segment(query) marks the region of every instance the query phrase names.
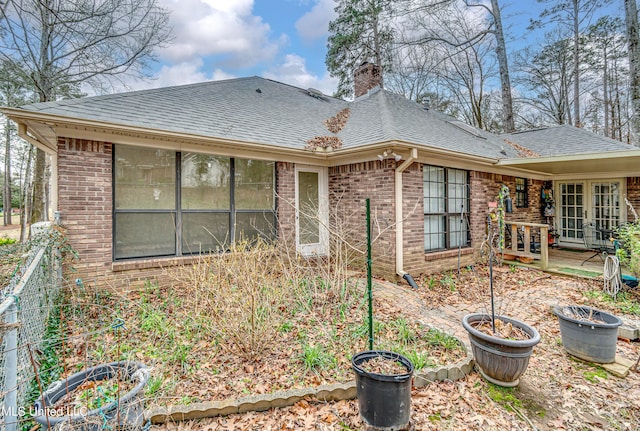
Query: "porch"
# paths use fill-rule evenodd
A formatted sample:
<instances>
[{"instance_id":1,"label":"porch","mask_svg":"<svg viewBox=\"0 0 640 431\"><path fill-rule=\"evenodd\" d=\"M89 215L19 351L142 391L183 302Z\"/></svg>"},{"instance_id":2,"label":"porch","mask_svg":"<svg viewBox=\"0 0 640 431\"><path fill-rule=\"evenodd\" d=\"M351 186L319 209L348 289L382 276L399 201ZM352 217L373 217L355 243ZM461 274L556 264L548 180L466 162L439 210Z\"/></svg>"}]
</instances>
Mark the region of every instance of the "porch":
<instances>
[{"instance_id":1,"label":"porch","mask_svg":"<svg viewBox=\"0 0 640 431\"><path fill-rule=\"evenodd\" d=\"M540 241L539 238L548 238L548 225L542 224L505 221L510 230L508 238L519 238L518 244L513 241L509 241L504 250L504 256L512 256L505 258L505 262L539 269L548 272L557 274L591 278L602 276L604 272L604 256L595 254L593 250L578 248L549 245L547 241ZM629 271L622 267L622 275L629 275ZM510 260L514 258L519 260Z\"/></svg>"},{"instance_id":2,"label":"porch","mask_svg":"<svg viewBox=\"0 0 640 431\"><path fill-rule=\"evenodd\" d=\"M513 261L505 260L505 263L520 265L543 270L547 272L570 276L575 276L589 278L594 278L602 276L604 271L604 261L599 255L589 259L595 253L589 250L584 250L560 247L550 247L548 250L548 263L545 270L542 265L542 260L535 260L530 263L523 263L516 260ZM627 275L630 273L623 267L622 274ZM584 262L587 258L588 261Z\"/></svg>"}]
</instances>

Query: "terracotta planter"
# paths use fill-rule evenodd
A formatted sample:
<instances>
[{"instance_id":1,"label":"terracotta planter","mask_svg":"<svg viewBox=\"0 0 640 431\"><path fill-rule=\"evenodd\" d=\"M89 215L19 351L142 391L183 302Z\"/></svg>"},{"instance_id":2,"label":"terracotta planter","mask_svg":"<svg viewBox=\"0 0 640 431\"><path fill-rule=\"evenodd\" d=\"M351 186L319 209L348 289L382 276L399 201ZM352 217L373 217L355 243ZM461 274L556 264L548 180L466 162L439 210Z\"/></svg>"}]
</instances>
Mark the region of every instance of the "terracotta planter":
<instances>
[{"instance_id":1,"label":"terracotta planter","mask_svg":"<svg viewBox=\"0 0 640 431\"><path fill-rule=\"evenodd\" d=\"M491 383L506 387L513 387L519 385L519 379L527 368L533 348L540 340L540 336L536 329L523 322L504 316L496 316L496 319L520 329L531 337L525 340L514 340L501 338L487 334L475 328L476 323L491 321L491 315L479 313L466 315L461 323L468 332L474 358L482 376Z\"/></svg>"}]
</instances>

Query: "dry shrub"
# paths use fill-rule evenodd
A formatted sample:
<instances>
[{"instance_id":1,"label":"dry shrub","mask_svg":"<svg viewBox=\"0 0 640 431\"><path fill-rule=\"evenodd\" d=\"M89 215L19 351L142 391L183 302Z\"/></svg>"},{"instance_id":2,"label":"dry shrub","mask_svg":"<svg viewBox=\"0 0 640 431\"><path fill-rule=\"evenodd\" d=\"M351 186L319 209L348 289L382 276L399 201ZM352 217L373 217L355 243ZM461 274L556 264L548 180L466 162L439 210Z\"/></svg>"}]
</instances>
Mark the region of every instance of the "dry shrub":
<instances>
[{"instance_id":1,"label":"dry shrub","mask_svg":"<svg viewBox=\"0 0 640 431\"><path fill-rule=\"evenodd\" d=\"M248 360L255 360L272 345L282 318L282 311L284 307L285 291L282 280L283 268L283 260L278 258L275 246L260 240L250 243L243 241L232 245L226 254L201 256L196 264L179 267L174 277L193 292L192 297L195 314L212 318L219 334L225 340L224 347L236 349L239 355Z\"/></svg>"}]
</instances>

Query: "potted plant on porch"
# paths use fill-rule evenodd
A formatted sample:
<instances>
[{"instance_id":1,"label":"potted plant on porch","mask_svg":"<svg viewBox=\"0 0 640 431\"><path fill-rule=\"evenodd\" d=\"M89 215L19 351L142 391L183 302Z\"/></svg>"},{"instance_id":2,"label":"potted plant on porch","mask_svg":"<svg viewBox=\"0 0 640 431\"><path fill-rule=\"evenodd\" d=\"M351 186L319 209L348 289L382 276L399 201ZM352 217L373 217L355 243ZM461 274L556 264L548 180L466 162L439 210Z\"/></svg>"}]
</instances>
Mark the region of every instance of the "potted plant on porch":
<instances>
[{"instance_id":1,"label":"potted plant on porch","mask_svg":"<svg viewBox=\"0 0 640 431\"><path fill-rule=\"evenodd\" d=\"M521 375L525 372L534 346L540 342L540 336L535 328L521 321L506 316L496 315L494 301L493 266L496 260L496 255L501 253L504 246L504 200L508 194L508 187L502 184L498 197L498 204L495 212L487 216L487 227L489 248L489 270L491 305L491 313L476 313L465 315L461 323L468 333L475 361L483 377L490 382L501 386L510 387L517 386Z\"/></svg>"},{"instance_id":2,"label":"potted plant on porch","mask_svg":"<svg viewBox=\"0 0 640 431\"><path fill-rule=\"evenodd\" d=\"M410 360L400 354L388 351L373 349L372 272L370 211L370 200L366 198L367 257L368 332L368 340L369 350L355 354L352 358L352 366L356 379L356 391L359 407L360 415L369 430L405 430L410 428L412 378L414 367Z\"/></svg>"}]
</instances>

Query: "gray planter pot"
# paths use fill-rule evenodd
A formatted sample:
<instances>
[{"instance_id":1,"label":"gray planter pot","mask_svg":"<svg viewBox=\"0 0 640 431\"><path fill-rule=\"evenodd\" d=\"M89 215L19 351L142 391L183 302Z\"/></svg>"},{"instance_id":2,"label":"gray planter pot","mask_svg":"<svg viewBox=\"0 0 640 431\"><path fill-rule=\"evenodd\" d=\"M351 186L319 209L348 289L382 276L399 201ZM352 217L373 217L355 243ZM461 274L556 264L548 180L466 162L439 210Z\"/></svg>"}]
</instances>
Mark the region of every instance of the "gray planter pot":
<instances>
[{"instance_id":1,"label":"gray planter pot","mask_svg":"<svg viewBox=\"0 0 640 431\"><path fill-rule=\"evenodd\" d=\"M466 315L462 322L463 326L468 332L474 358L482 376L491 383L506 387L513 387L519 385L519 379L526 369L534 346L540 342L540 336L536 329L523 322L504 316L495 316L496 319L511 324L515 327L520 329L531 337L526 340L513 340L492 336L476 329L474 324L484 321L491 321L491 315L478 313Z\"/></svg>"},{"instance_id":2,"label":"gray planter pot","mask_svg":"<svg viewBox=\"0 0 640 431\"><path fill-rule=\"evenodd\" d=\"M112 428L132 427L139 430L143 423L143 417L144 409L142 393L149 376L149 370L142 363L121 361L100 365L72 375L65 379L54 382L47 389L35 402L33 419L41 425L43 430L53 429L56 425L63 424L72 426L74 430L87 431L96 431L104 429L105 423ZM114 378L119 370L123 370L128 379L135 383L135 387L126 393L120 394L119 399L92 410L80 409L76 411L62 412L52 408L55 403L87 381L100 381Z\"/></svg>"},{"instance_id":3,"label":"gray planter pot","mask_svg":"<svg viewBox=\"0 0 640 431\"><path fill-rule=\"evenodd\" d=\"M565 349L569 354L586 361L600 363L611 363L615 361L616 347L618 332L618 327L622 324L622 320L611 314L587 306L556 306L553 311L558 318L562 342Z\"/></svg>"}]
</instances>

